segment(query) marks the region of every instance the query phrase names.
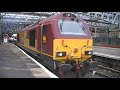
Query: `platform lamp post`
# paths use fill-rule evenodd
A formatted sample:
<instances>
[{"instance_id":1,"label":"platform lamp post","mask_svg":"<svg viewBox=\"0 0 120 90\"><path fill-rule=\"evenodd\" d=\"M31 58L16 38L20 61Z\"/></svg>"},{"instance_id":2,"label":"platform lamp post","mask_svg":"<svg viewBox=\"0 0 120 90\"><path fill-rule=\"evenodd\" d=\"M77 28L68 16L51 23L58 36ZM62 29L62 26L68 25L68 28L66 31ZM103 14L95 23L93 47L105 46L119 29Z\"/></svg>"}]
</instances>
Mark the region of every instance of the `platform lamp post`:
<instances>
[{"instance_id":1,"label":"platform lamp post","mask_svg":"<svg viewBox=\"0 0 120 90\"><path fill-rule=\"evenodd\" d=\"M97 31L97 26L95 25L94 29L95 27L95 39L97 36L96 37Z\"/></svg>"},{"instance_id":2,"label":"platform lamp post","mask_svg":"<svg viewBox=\"0 0 120 90\"><path fill-rule=\"evenodd\" d=\"M97 24L95 22L94 25L95 34L94 38L95 36L95 40L96 42L97 32Z\"/></svg>"},{"instance_id":3,"label":"platform lamp post","mask_svg":"<svg viewBox=\"0 0 120 90\"><path fill-rule=\"evenodd\" d=\"M119 31L120 29L120 13L119 11L118 23Z\"/></svg>"},{"instance_id":4,"label":"platform lamp post","mask_svg":"<svg viewBox=\"0 0 120 90\"><path fill-rule=\"evenodd\" d=\"M108 40L108 44L110 44L110 38L111 40L110 35L110 29L108 29L108 35L109 39Z\"/></svg>"},{"instance_id":5,"label":"platform lamp post","mask_svg":"<svg viewBox=\"0 0 120 90\"><path fill-rule=\"evenodd\" d=\"M0 15L0 45L1 43L2 39L1 41L2 37L1 39L2 35L1 26L1 12Z\"/></svg>"},{"instance_id":6,"label":"platform lamp post","mask_svg":"<svg viewBox=\"0 0 120 90\"><path fill-rule=\"evenodd\" d=\"M120 44L120 13L119 11L118 23L119 30L118 35L118 44Z\"/></svg>"}]
</instances>

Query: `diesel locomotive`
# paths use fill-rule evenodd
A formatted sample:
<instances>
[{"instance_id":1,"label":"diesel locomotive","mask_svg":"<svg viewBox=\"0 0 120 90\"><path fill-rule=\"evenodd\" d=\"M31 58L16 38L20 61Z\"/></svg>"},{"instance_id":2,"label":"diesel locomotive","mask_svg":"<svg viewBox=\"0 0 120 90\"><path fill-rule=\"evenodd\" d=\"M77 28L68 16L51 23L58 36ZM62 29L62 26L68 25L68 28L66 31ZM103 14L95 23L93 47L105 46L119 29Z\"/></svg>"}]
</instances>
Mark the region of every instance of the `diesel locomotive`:
<instances>
[{"instance_id":1,"label":"diesel locomotive","mask_svg":"<svg viewBox=\"0 0 120 90\"><path fill-rule=\"evenodd\" d=\"M56 70L61 76L64 75L64 72L71 71L76 71L74 72L78 75L84 75L89 71L90 67L91 57L93 53L92 46L93 42L92 38L91 33L88 26L84 20L74 14L65 12L66 13L62 13L52 16L51 16L36 23L28 26L20 30L18 34L17 32L17 42L16 44L20 47L33 54L41 58L40 61L42 64L52 70Z\"/></svg>"}]
</instances>

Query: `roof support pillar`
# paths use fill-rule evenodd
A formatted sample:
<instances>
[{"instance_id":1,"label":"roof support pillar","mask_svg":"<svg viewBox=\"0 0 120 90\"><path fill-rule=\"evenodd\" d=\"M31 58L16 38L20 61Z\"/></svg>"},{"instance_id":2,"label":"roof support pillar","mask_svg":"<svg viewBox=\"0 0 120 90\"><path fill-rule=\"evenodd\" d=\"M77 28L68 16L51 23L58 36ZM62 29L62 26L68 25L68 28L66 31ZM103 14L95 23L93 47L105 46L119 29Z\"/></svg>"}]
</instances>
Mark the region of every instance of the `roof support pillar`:
<instances>
[{"instance_id":1,"label":"roof support pillar","mask_svg":"<svg viewBox=\"0 0 120 90\"><path fill-rule=\"evenodd\" d=\"M120 11L118 15L119 17L118 16L118 21L119 31L120 29Z\"/></svg>"},{"instance_id":2,"label":"roof support pillar","mask_svg":"<svg viewBox=\"0 0 120 90\"><path fill-rule=\"evenodd\" d=\"M1 45L2 37L2 33L1 26L2 26L1 23L2 25L1 20L2 17L0 12L0 43Z\"/></svg>"}]
</instances>

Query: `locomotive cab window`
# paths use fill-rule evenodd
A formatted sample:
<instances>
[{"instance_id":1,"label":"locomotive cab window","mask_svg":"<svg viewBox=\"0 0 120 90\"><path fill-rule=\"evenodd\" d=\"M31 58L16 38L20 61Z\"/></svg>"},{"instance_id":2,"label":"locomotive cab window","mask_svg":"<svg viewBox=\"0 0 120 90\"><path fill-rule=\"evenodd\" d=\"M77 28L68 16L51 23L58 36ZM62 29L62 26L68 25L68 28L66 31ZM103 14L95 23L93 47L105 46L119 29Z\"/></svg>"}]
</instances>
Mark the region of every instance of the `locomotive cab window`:
<instances>
[{"instance_id":1,"label":"locomotive cab window","mask_svg":"<svg viewBox=\"0 0 120 90\"><path fill-rule=\"evenodd\" d=\"M33 47L35 47L35 30L33 30L29 32L29 45Z\"/></svg>"},{"instance_id":2,"label":"locomotive cab window","mask_svg":"<svg viewBox=\"0 0 120 90\"><path fill-rule=\"evenodd\" d=\"M87 36L87 31L85 27L82 22L79 22L74 20L70 21L72 20L59 20L58 23L59 29L61 34L64 35L80 35Z\"/></svg>"},{"instance_id":3,"label":"locomotive cab window","mask_svg":"<svg viewBox=\"0 0 120 90\"><path fill-rule=\"evenodd\" d=\"M46 35L47 33L47 25L44 25L42 28L42 35Z\"/></svg>"}]
</instances>

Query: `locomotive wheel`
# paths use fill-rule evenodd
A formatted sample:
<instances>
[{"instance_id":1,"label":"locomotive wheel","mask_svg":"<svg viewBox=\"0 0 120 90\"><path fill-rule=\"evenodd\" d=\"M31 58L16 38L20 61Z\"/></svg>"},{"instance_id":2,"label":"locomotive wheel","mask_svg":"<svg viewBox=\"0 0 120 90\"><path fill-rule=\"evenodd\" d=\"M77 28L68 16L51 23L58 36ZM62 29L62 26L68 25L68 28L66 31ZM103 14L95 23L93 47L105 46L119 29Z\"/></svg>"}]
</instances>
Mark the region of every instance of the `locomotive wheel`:
<instances>
[{"instance_id":1,"label":"locomotive wheel","mask_svg":"<svg viewBox=\"0 0 120 90\"><path fill-rule=\"evenodd\" d=\"M60 78L63 78L64 74L64 72L60 70L58 70L58 74Z\"/></svg>"}]
</instances>

